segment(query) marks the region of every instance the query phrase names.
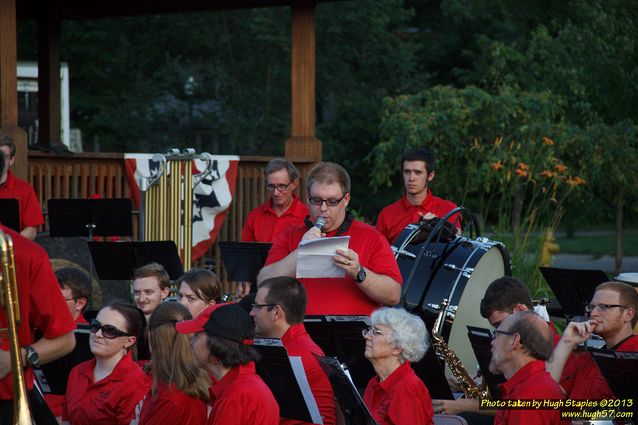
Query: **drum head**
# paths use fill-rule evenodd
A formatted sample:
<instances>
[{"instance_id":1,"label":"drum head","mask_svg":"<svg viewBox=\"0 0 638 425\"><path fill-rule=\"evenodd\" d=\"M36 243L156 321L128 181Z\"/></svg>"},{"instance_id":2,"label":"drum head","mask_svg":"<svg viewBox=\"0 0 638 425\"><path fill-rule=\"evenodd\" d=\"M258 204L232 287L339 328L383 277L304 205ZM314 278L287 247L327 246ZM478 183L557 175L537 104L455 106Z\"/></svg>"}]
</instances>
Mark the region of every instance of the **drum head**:
<instances>
[{"instance_id":1,"label":"drum head","mask_svg":"<svg viewBox=\"0 0 638 425\"><path fill-rule=\"evenodd\" d=\"M501 245L494 245L482 255L464 288L451 329L448 343L471 375L478 364L467 335L467 325L486 328L490 327L489 322L480 315L480 303L489 284L499 278L506 275L506 264Z\"/></svg>"}]
</instances>

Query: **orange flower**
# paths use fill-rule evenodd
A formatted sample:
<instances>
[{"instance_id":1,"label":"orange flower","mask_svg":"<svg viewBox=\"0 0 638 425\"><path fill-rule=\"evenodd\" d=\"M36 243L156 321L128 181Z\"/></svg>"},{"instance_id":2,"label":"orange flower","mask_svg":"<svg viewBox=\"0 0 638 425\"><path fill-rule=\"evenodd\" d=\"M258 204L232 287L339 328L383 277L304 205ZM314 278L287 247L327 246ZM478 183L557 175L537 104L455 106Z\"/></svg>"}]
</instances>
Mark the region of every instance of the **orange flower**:
<instances>
[{"instance_id":1,"label":"orange flower","mask_svg":"<svg viewBox=\"0 0 638 425\"><path fill-rule=\"evenodd\" d=\"M524 169L519 168L514 171L519 175L519 176L524 177L528 176L529 172L528 171Z\"/></svg>"},{"instance_id":2,"label":"orange flower","mask_svg":"<svg viewBox=\"0 0 638 425\"><path fill-rule=\"evenodd\" d=\"M586 182L585 180L578 176L573 177L567 178L566 183L570 186L576 186L585 184Z\"/></svg>"},{"instance_id":3,"label":"orange flower","mask_svg":"<svg viewBox=\"0 0 638 425\"><path fill-rule=\"evenodd\" d=\"M498 170L503 168L503 165L499 159L497 162L494 162L490 164L490 167L494 170Z\"/></svg>"},{"instance_id":4,"label":"orange flower","mask_svg":"<svg viewBox=\"0 0 638 425\"><path fill-rule=\"evenodd\" d=\"M529 170L529 166L527 164L520 162L518 164L519 169L524 171L528 171Z\"/></svg>"},{"instance_id":5,"label":"orange flower","mask_svg":"<svg viewBox=\"0 0 638 425\"><path fill-rule=\"evenodd\" d=\"M554 141L551 138L547 137L543 137L542 140L543 145L545 146L549 146L554 145Z\"/></svg>"},{"instance_id":6,"label":"orange flower","mask_svg":"<svg viewBox=\"0 0 638 425\"><path fill-rule=\"evenodd\" d=\"M567 169L568 167L566 165L562 164L557 164L555 167L556 171L559 173L564 173Z\"/></svg>"},{"instance_id":7,"label":"orange flower","mask_svg":"<svg viewBox=\"0 0 638 425\"><path fill-rule=\"evenodd\" d=\"M555 176L555 173L551 171L547 170L545 170L541 172L540 175L545 177L547 178L551 178Z\"/></svg>"}]
</instances>

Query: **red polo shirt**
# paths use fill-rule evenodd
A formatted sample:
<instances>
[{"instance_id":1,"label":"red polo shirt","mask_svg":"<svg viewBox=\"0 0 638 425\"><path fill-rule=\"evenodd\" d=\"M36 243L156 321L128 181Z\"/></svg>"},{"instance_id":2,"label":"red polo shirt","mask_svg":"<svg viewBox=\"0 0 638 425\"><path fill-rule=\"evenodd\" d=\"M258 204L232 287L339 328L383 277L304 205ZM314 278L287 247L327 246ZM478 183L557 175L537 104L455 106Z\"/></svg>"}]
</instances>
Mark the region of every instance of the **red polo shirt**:
<instances>
[{"instance_id":1,"label":"red polo shirt","mask_svg":"<svg viewBox=\"0 0 638 425\"><path fill-rule=\"evenodd\" d=\"M326 375L323 371L318 361L313 354L320 356L325 356L324 352L317 346L306 331L303 324L298 324L290 327L286 333L282 336L281 341L284 346L287 350L289 356L300 356L309 384L310 388L317 403L324 425L331 425L335 424L335 409L334 394L330 383ZM286 425L300 425L309 423L300 421L282 418L279 424Z\"/></svg>"},{"instance_id":2,"label":"red polo shirt","mask_svg":"<svg viewBox=\"0 0 638 425\"><path fill-rule=\"evenodd\" d=\"M615 345L617 346L611 348L610 350L622 352L638 352L638 335L632 335L621 342Z\"/></svg>"},{"instance_id":3,"label":"red polo shirt","mask_svg":"<svg viewBox=\"0 0 638 425\"><path fill-rule=\"evenodd\" d=\"M545 362L541 360L535 360L528 363L516 372L513 376L500 386L502 400L528 400L532 399L543 400L558 400L564 398L561 389L546 370ZM547 410L519 410L503 408L498 410L494 421L494 425L542 425L557 424L561 423L560 410L551 409Z\"/></svg>"},{"instance_id":4,"label":"red polo shirt","mask_svg":"<svg viewBox=\"0 0 638 425\"><path fill-rule=\"evenodd\" d=\"M371 299L360 289L355 281L347 276L343 278L306 278L300 279L306 290L308 302L306 315L324 315L328 314L343 315L368 315L380 305ZM357 252L360 264L365 268L379 274L386 275L401 284L402 279L398 266L387 240L371 226L353 219L350 228L340 236L350 236L349 248ZM289 227L275 237L266 262L266 266L282 259L295 250L308 228L303 224ZM328 237L336 235L336 230L327 234Z\"/></svg>"},{"instance_id":5,"label":"red polo shirt","mask_svg":"<svg viewBox=\"0 0 638 425\"><path fill-rule=\"evenodd\" d=\"M389 425L418 424L422 425L433 424L433 412L432 401L425 385L416 375L412 369L409 362L404 362L381 383L378 376L373 377L368 384L363 397L365 404L371 412L374 419L381 425Z\"/></svg>"},{"instance_id":6,"label":"red polo shirt","mask_svg":"<svg viewBox=\"0 0 638 425\"><path fill-rule=\"evenodd\" d=\"M206 424L207 418L207 407L206 402L198 398L190 396L165 383L158 383L156 393L154 396L150 390L143 402L140 418L139 425L173 425L177 423L192 425L202 425Z\"/></svg>"},{"instance_id":7,"label":"red polo shirt","mask_svg":"<svg viewBox=\"0 0 638 425\"><path fill-rule=\"evenodd\" d=\"M23 237L16 232L0 224L0 229L12 237L14 247L15 267L18 290L18 297L22 322L18 329L18 337L21 347L30 346L34 341L34 330L38 329L45 338L56 338L71 332L75 329L75 323L61 292L47 254L39 245ZM0 400L13 399L12 373L8 373L0 382ZM7 331L1 331L0 336L0 349L8 351L10 347ZM34 376L32 369L25 369L25 380L29 390L33 387ZM0 308L0 328L7 329L8 325L7 315L4 310Z\"/></svg>"},{"instance_id":8,"label":"red polo shirt","mask_svg":"<svg viewBox=\"0 0 638 425\"><path fill-rule=\"evenodd\" d=\"M14 198L18 200L20 215L20 230L30 226L36 227L40 225L44 224L44 219L40 205L34 190L29 183L18 178L9 170L5 184L0 186L0 199L7 199Z\"/></svg>"},{"instance_id":9,"label":"red polo shirt","mask_svg":"<svg viewBox=\"0 0 638 425\"><path fill-rule=\"evenodd\" d=\"M404 194L401 199L385 207L379 214L376 225L377 229L383 234L391 244L409 223L417 223L421 217L419 213L424 215L429 212L432 213L438 217L442 217L450 211L457 207L453 202L434 196L428 188L428 193L423 202L419 205L411 205ZM447 220L459 227L460 227L456 221L459 214L455 214Z\"/></svg>"},{"instance_id":10,"label":"red polo shirt","mask_svg":"<svg viewBox=\"0 0 638 425\"><path fill-rule=\"evenodd\" d=\"M254 361L246 365L240 365L233 368L220 380L211 387L211 398L212 410L207 423L209 425L277 425L279 421L279 407L270 390L256 373Z\"/></svg>"},{"instance_id":11,"label":"red polo shirt","mask_svg":"<svg viewBox=\"0 0 638 425\"><path fill-rule=\"evenodd\" d=\"M135 408L150 388L151 380L132 359L130 351L120 360L111 374L98 382L94 382L95 359L82 363L72 369L69 379L63 409L62 419L74 425L128 425L135 416Z\"/></svg>"},{"instance_id":12,"label":"red polo shirt","mask_svg":"<svg viewBox=\"0 0 638 425\"><path fill-rule=\"evenodd\" d=\"M275 235L281 232L286 227L303 223L305 218L308 214L308 208L299 198L296 194L293 194L293 201L290 207L279 217L272 207L270 199L266 202L250 212L248 215L242 231L242 241L247 242L272 242Z\"/></svg>"}]
</instances>

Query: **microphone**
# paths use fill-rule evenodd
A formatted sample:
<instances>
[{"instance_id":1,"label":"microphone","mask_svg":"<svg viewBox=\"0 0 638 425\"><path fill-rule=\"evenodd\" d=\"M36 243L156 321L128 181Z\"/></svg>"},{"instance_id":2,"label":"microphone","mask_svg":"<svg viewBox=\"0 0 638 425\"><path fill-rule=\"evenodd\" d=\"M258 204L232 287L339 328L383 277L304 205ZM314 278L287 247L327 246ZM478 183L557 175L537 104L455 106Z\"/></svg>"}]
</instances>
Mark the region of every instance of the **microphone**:
<instances>
[{"instance_id":1,"label":"microphone","mask_svg":"<svg viewBox=\"0 0 638 425\"><path fill-rule=\"evenodd\" d=\"M321 232L325 224L325 219L323 216L319 216L316 221L315 223L315 227L317 227Z\"/></svg>"}]
</instances>

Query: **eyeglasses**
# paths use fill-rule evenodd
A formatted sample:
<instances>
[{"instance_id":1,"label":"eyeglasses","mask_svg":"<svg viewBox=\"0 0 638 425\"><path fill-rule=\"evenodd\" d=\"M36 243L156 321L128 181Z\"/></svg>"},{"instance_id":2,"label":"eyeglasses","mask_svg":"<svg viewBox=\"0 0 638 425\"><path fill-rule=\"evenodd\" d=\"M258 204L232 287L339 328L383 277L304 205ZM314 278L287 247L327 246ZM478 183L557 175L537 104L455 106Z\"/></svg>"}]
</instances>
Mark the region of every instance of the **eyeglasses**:
<instances>
[{"instance_id":1,"label":"eyeglasses","mask_svg":"<svg viewBox=\"0 0 638 425\"><path fill-rule=\"evenodd\" d=\"M75 301L80 297L74 297L72 298L65 298L65 301Z\"/></svg>"},{"instance_id":2,"label":"eyeglasses","mask_svg":"<svg viewBox=\"0 0 638 425\"><path fill-rule=\"evenodd\" d=\"M341 198L337 199L323 199L319 197L315 197L309 196L308 198L308 202L313 205L318 206L320 206L325 202L327 206L334 207L338 205L345 197L348 194L344 194Z\"/></svg>"},{"instance_id":3,"label":"eyeglasses","mask_svg":"<svg viewBox=\"0 0 638 425\"><path fill-rule=\"evenodd\" d=\"M383 331L370 327L369 327L362 330L362 335L364 338L370 336L374 337L375 336L383 335Z\"/></svg>"},{"instance_id":4,"label":"eyeglasses","mask_svg":"<svg viewBox=\"0 0 638 425\"><path fill-rule=\"evenodd\" d=\"M274 307L278 304L262 304L252 303L251 305L252 309L253 309L266 308L264 307L270 308Z\"/></svg>"},{"instance_id":5,"label":"eyeglasses","mask_svg":"<svg viewBox=\"0 0 638 425\"><path fill-rule=\"evenodd\" d=\"M130 334L122 331L111 325L103 325L95 319L92 319L89 326L89 331L94 334L101 330L102 330L102 334L104 338L110 339L114 339L118 337L127 336L133 336Z\"/></svg>"},{"instance_id":6,"label":"eyeglasses","mask_svg":"<svg viewBox=\"0 0 638 425\"><path fill-rule=\"evenodd\" d=\"M291 182L287 184L276 184L278 185L271 184L267 184L266 186L266 190L270 192L274 192L276 188L279 192L281 192L285 191L293 182Z\"/></svg>"},{"instance_id":7,"label":"eyeglasses","mask_svg":"<svg viewBox=\"0 0 638 425\"><path fill-rule=\"evenodd\" d=\"M585 308L585 312L589 313L593 312L596 308L599 308L600 312L604 312L609 309L614 308L627 308L626 306L615 304L588 304Z\"/></svg>"},{"instance_id":8,"label":"eyeglasses","mask_svg":"<svg viewBox=\"0 0 638 425\"><path fill-rule=\"evenodd\" d=\"M519 332L503 331L505 330L494 329L496 330L492 330L491 333L492 339L494 339L496 338L498 334L511 335L509 336L515 335Z\"/></svg>"}]
</instances>

